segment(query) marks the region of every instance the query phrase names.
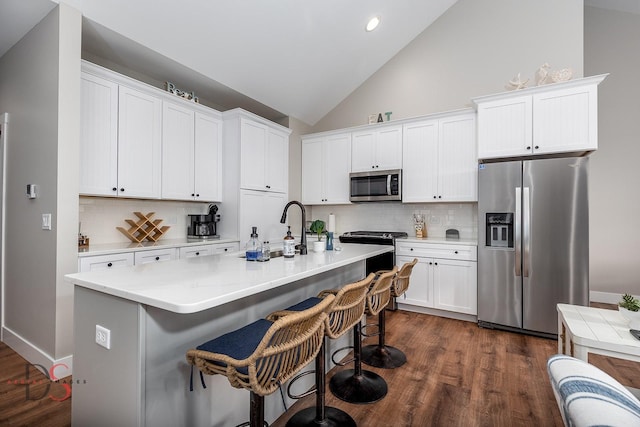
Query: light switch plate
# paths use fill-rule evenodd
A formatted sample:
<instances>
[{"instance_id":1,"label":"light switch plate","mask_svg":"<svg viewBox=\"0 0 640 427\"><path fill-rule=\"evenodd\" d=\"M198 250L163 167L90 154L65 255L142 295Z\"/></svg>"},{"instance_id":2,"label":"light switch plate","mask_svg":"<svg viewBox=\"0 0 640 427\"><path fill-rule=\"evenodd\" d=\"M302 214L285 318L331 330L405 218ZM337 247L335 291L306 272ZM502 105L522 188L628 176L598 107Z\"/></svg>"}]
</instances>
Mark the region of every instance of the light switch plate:
<instances>
[{"instance_id":1,"label":"light switch plate","mask_svg":"<svg viewBox=\"0 0 640 427\"><path fill-rule=\"evenodd\" d=\"M52 215L49 213L45 214L42 214L42 229L45 230L50 230L52 229L51 226Z\"/></svg>"}]
</instances>

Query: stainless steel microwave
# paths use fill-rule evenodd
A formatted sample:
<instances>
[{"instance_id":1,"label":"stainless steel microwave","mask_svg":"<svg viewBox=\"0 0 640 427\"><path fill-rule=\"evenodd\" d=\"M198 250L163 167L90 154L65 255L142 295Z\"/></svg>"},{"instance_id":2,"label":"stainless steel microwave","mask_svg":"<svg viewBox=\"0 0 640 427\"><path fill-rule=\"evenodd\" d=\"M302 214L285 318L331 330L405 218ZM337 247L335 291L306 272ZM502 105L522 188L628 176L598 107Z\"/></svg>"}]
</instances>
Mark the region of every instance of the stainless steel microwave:
<instances>
[{"instance_id":1,"label":"stainless steel microwave","mask_svg":"<svg viewBox=\"0 0 640 427\"><path fill-rule=\"evenodd\" d=\"M355 202L386 201L402 201L401 190L401 179L402 173L400 169L396 170L376 171L366 172L350 173L350 201Z\"/></svg>"}]
</instances>

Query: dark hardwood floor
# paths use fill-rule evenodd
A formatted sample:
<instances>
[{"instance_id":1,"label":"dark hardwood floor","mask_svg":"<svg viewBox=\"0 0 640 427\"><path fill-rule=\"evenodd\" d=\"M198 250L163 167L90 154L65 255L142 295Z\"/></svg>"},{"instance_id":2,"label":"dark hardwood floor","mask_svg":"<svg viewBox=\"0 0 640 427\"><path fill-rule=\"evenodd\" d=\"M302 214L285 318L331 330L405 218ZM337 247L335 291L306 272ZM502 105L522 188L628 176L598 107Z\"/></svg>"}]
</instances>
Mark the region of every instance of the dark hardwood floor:
<instances>
[{"instance_id":1,"label":"dark hardwood floor","mask_svg":"<svg viewBox=\"0 0 640 427\"><path fill-rule=\"evenodd\" d=\"M549 382L546 370L546 359L557 352L557 343L553 340L482 328L473 323L401 311L387 314L387 342L400 348L407 354L408 362L400 368L387 370L363 366L382 375L388 383L388 395L378 402L366 405L350 404L339 400L327 392L327 404L347 411L362 427L443 426L563 426ZM71 398L61 402L51 399L65 397L65 388L59 383L51 383L44 374L29 364L4 344L0 342L0 426L71 426ZM640 388L640 364L632 362L592 355L589 361L627 385ZM274 423L271 427L283 427L290 416L301 408L314 405L314 395L299 401ZM373 337L365 341L373 342ZM329 378L335 370L328 373Z\"/></svg>"}]
</instances>

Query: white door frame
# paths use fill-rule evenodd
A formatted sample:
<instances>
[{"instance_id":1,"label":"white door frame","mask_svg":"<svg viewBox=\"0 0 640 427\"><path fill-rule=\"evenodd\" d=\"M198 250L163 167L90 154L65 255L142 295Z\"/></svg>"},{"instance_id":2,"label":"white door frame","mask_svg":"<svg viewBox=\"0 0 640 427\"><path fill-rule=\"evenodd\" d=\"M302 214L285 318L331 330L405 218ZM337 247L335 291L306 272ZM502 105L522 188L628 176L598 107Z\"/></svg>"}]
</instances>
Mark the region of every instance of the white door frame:
<instances>
[{"instance_id":1,"label":"white door frame","mask_svg":"<svg viewBox=\"0 0 640 427\"><path fill-rule=\"evenodd\" d=\"M6 181L5 177L6 169L6 147L8 139L7 133L8 131L9 113L2 113L0 116L0 341L4 341L3 333L5 324L5 312L4 308L5 294L5 232L5 205Z\"/></svg>"}]
</instances>

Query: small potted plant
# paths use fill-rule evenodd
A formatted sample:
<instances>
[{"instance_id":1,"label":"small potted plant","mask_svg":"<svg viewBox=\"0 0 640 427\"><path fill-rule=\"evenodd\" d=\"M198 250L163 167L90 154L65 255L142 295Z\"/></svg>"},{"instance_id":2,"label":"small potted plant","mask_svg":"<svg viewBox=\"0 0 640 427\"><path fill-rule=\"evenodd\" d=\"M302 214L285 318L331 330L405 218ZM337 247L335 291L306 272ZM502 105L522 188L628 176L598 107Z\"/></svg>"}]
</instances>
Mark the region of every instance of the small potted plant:
<instances>
[{"instance_id":1,"label":"small potted plant","mask_svg":"<svg viewBox=\"0 0 640 427\"><path fill-rule=\"evenodd\" d=\"M630 322L629 325L631 329L640 329L640 300L629 294L624 294L622 297L622 301L618 303L620 313Z\"/></svg>"},{"instance_id":2,"label":"small potted plant","mask_svg":"<svg viewBox=\"0 0 640 427\"><path fill-rule=\"evenodd\" d=\"M322 236L326 231L325 226L325 221L319 220L314 220L310 226L310 231L317 234L318 240L313 242L313 252L323 252L325 249L325 243L321 240Z\"/></svg>"}]
</instances>

